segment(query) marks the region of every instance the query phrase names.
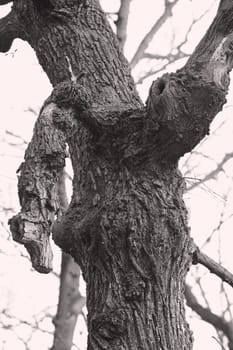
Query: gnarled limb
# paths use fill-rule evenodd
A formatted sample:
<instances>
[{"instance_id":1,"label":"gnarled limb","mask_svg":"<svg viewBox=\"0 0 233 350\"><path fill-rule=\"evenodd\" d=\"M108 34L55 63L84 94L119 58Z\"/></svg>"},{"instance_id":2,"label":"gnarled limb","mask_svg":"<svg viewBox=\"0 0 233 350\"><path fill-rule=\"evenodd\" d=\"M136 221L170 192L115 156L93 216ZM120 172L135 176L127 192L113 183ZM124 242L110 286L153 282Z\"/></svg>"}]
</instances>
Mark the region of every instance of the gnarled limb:
<instances>
[{"instance_id":1,"label":"gnarled limb","mask_svg":"<svg viewBox=\"0 0 233 350\"><path fill-rule=\"evenodd\" d=\"M208 132L211 121L220 110L225 102L229 84L229 73L233 66L233 37L232 33L233 27L233 3L223 1L220 6L217 15L208 31L185 66L175 74L165 75L153 83L150 92L147 102L148 116L150 120L154 122L160 135L159 140L162 145L161 154L164 158L172 159L176 159L193 149Z\"/></svg>"},{"instance_id":2,"label":"gnarled limb","mask_svg":"<svg viewBox=\"0 0 233 350\"><path fill-rule=\"evenodd\" d=\"M21 26L16 15L14 11L12 10L9 14L1 19L0 20L0 52L7 52L10 48L14 39L19 38L23 38L23 34ZM0 3L1 6L4 3ZM5 2L6 3L10 1Z\"/></svg>"},{"instance_id":3,"label":"gnarled limb","mask_svg":"<svg viewBox=\"0 0 233 350\"><path fill-rule=\"evenodd\" d=\"M25 156L25 162L21 164L19 170L20 174L18 188L21 207L21 212L10 220L10 226L14 240L24 245L28 251L30 255L33 267L38 271L44 273L48 273L52 268L52 253L49 241L50 228L55 218L59 213L59 207L56 184L60 173L64 166L66 154L65 149L65 140L63 132L55 127L52 116L51 107L47 106L42 111L35 126L33 138L27 149Z\"/></svg>"}]
</instances>

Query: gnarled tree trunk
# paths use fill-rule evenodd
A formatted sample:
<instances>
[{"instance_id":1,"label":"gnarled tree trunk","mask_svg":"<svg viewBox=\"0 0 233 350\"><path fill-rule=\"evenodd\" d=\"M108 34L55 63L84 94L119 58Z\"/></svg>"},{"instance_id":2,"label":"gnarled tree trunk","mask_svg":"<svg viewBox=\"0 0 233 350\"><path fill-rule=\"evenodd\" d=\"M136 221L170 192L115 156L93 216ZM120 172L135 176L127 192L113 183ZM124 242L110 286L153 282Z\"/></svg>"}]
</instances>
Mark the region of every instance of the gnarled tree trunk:
<instances>
[{"instance_id":1,"label":"gnarled tree trunk","mask_svg":"<svg viewBox=\"0 0 233 350\"><path fill-rule=\"evenodd\" d=\"M184 304L184 281L194 253L194 246L190 238L183 198L184 182L177 166L179 158L194 147L208 132L210 123L224 104L229 82L229 72L232 67L232 55L233 3L228 0L222 0L215 20L204 38L184 68L175 73L164 76L152 84L145 108L137 95L128 67L97 0L19 0L14 2L11 14L0 22L0 51L6 51L14 37L20 37L30 43L55 89L42 108L34 130L33 138L26 152L25 160L20 169L19 193L22 210L10 223L14 238L25 245L31 256L33 265L38 271L47 272L51 269L51 252L48 238L54 219L59 217L53 227L53 235L56 243L65 251L72 255L81 267L87 284L88 331L88 350L104 349L185 350L192 348L192 336L185 319ZM68 144L74 172L72 201L65 215L61 218L58 211L56 185L64 164L66 154L65 143Z\"/></svg>"}]
</instances>

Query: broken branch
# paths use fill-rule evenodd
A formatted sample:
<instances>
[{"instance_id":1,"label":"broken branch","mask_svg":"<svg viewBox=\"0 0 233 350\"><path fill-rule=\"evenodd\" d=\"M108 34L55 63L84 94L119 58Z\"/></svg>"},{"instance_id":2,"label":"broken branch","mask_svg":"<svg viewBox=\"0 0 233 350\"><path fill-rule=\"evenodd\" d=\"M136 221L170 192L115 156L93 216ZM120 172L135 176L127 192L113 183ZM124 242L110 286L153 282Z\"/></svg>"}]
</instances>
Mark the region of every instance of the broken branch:
<instances>
[{"instance_id":1,"label":"broken branch","mask_svg":"<svg viewBox=\"0 0 233 350\"><path fill-rule=\"evenodd\" d=\"M219 277L222 281L228 283L232 288L233 286L233 274L209 257L205 254L200 251L198 247L194 254L194 264L199 263L206 267L209 271Z\"/></svg>"},{"instance_id":2,"label":"broken branch","mask_svg":"<svg viewBox=\"0 0 233 350\"><path fill-rule=\"evenodd\" d=\"M25 158L25 162L21 164L19 170L20 174L18 188L20 203L22 208L20 213L12 218L9 222L14 240L24 245L30 255L33 267L39 272L44 273L50 272L52 268L52 251L50 245L49 238L53 221L59 214L59 205L57 191L57 184L60 173L64 167L66 154L65 138L63 132L55 127L52 115L53 111L53 105L51 104L43 108L35 125L33 138L26 151Z\"/></svg>"}]
</instances>

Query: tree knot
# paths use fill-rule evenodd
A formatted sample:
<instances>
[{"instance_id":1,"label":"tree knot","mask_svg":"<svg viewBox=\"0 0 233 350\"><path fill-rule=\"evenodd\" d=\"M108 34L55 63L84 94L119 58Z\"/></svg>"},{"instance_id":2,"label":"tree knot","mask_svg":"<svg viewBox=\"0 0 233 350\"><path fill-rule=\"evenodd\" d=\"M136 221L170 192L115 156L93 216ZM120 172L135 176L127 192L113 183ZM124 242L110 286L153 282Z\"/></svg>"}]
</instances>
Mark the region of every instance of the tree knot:
<instances>
[{"instance_id":1,"label":"tree knot","mask_svg":"<svg viewBox=\"0 0 233 350\"><path fill-rule=\"evenodd\" d=\"M73 107L79 111L83 111L87 109L91 106L92 102L92 98L90 90L85 87L79 83L68 80L66 80L56 85L49 99L49 102L54 102L59 108L64 107Z\"/></svg>"},{"instance_id":2,"label":"tree knot","mask_svg":"<svg viewBox=\"0 0 233 350\"><path fill-rule=\"evenodd\" d=\"M126 329L127 319L126 312L121 308L117 308L119 309L113 309L100 314L98 316L94 316L91 322L91 326L93 330L94 333L96 333L103 338L107 339L112 340L120 336L125 333Z\"/></svg>"},{"instance_id":3,"label":"tree knot","mask_svg":"<svg viewBox=\"0 0 233 350\"><path fill-rule=\"evenodd\" d=\"M130 302L137 301L141 301L143 298L145 287L145 283L140 276L136 273L131 272L126 275L124 286L124 295L126 300Z\"/></svg>"}]
</instances>

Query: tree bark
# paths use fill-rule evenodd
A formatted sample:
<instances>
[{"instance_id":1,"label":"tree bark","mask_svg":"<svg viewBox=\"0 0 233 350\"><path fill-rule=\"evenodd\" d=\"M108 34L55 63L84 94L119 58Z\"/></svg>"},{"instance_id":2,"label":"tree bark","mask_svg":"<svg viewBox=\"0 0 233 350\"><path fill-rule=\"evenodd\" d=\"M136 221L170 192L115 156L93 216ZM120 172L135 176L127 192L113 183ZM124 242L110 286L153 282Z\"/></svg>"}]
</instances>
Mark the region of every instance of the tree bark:
<instances>
[{"instance_id":1,"label":"tree bark","mask_svg":"<svg viewBox=\"0 0 233 350\"><path fill-rule=\"evenodd\" d=\"M187 223L187 213L183 200L184 182L177 166L179 158L194 147L208 132L210 123L224 104L229 82L229 72L232 67L232 28L233 5L230 1L222 0L215 20L204 38L184 68L175 73L164 76L152 84L146 106L143 106L136 92L127 63L97 1L93 0L29 1L21 0L14 2L13 9L23 29L23 36L33 47L41 64L55 88L52 94L42 108L34 133L33 139L20 170L19 194L22 207L21 213L10 221L13 236L27 247L35 267L42 272L49 272L51 254L47 254L49 233L54 217L59 216L53 227L54 240L63 250L72 255L81 267L87 284L88 335L88 350L104 349L187 350L192 348L192 335L185 320L184 301L184 281L192 259L194 248ZM74 172L72 200L66 214L61 218L57 210L56 184L64 163L65 153L65 140L68 144Z\"/></svg>"}]
</instances>

